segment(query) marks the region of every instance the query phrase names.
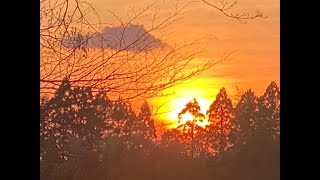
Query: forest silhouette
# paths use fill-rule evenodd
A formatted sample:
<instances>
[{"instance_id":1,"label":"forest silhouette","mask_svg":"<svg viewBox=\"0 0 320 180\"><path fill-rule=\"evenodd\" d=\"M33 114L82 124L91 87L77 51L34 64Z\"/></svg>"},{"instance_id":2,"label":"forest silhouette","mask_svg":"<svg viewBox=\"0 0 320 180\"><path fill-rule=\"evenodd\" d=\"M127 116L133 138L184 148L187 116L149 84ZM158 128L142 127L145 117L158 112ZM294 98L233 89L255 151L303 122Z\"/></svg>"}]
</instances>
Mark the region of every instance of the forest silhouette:
<instances>
[{"instance_id":1,"label":"forest silhouette","mask_svg":"<svg viewBox=\"0 0 320 180\"><path fill-rule=\"evenodd\" d=\"M225 88L222 87L205 115L200 112L201 108L195 98L185 105L184 109L177 115L177 123L183 114L189 113L194 117L172 129L168 129L159 136L156 132L155 123L148 103L144 101L137 114L129 103L123 100L111 101L104 90L94 93L90 87L72 87L68 79L64 79L51 98L42 97L40 103L40 179L83 180L98 180L102 179L127 180L165 180L177 179L190 180L198 179L231 180L275 180L280 179L280 90L275 82L271 82L262 96L257 97L251 89L243 93L237 104L233 106ZM210 124L204 127L197 125L197 121L202 121L206 116Z\"/></svg>"},{"instance_id":2,"label":"forest silhouette","mask_svg":"<svg viewBox=\"0 0 320 180\"><path fill-rule=\"evenodd\" d=\"M189 97L191 101L182 107L182 111L176 116L177 126L170 129L162 126L161 133L156 131L154 115L146 99L169 95L164 91L187 82L205 71L222 62L230 60L234 51L215 58L211 57L199 59L206 50L201 39L183 40L183 43L169 41L170 32L176 30L172 25L181 18L187 7L194 7L194 1L153 2L142 8L131 8L118 14L113 10L108 11L114 20L107 18L107 22L100 20L99 14L90 2L74 0L40 0L40 178L47 180L193 180L280 180L280 90L275 82L271 82L262 96L258 97L251 89L243 93L236 105L232 104L226 90L223 86L204 115L195 97ZM267 18L259 8L251 13L246 11L230 10L235 7L236 1L223 0L215 2L200 0L201 5L239 23L245 23L249 20ZM145 101L140 108L132 105L133 101ZM198 125L205 120L209 122L204 125ZM188 119L183 118L186 113L190 115ZM181 38L190 34L180 34ZM203 21L206 25L210 21ZM113 97L120 97L116 101ZM160 8L167 6L171 8Z\"/></svg>"}]
</instances>

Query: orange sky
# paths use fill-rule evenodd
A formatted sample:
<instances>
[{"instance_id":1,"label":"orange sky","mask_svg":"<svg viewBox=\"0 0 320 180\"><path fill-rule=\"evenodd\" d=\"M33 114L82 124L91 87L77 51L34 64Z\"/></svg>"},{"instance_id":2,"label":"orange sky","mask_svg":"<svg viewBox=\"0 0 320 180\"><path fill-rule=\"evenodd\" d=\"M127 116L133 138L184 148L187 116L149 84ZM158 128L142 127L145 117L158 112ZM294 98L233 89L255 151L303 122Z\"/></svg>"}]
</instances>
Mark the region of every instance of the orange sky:
<instances>
[{"instance_id":1,"label":"orange sky","mask_svg":"<svg viewBox=\"0 0 320 180\"><path fill-rule=\"evenodd\" d=\"M197 79L188 84L174 88L176 93L172 97L150 99L149 101L155 110L162 102L167 104L159 111L177 111L177 105L181 110L187 101L193 98L202 99L202 104L208 104L212 102L221 87L225 87L229 95L232 96L236 94L236 84L243 92L249 88L253 89L257 95L261 95L269 84L274 80L280 87L280 4L279 0L262 0L258 1L250 0L239 0L237 7L233 10L253 12L257 9L261 9L268 18L252 20L245 24L241 24L236 20L227 18L219 12L203 3L197 2L190 4L184 11L183 18L171 25L165 32L172 33L165 42L169 44L195 40L207 35L207 37L201 41L207 47L207 51L198 58L197 62L201 63L201 58L221 57L225 53L229 53L237 49L236 53L232 56L232 60L216 65L211 69L199 75ZM139 0L139 2L130 0L89 0L95 8L99 15L101 21L111 25L117 25L117 21L108 11L112 11L125 21L130 7L133 7L138 10L154 1L146 0ZM162 7L158 14L165 16L167 12L173 10L173 0L159 0ZM135 21L140 24L147 25L151 23L146 19L142 18ZM163 119L171 117L170 112L159 116ZM181 5L186 4L187 0L180 0ZM207 2L218 2L212 0Z\"/></svg>"}]
</instances>

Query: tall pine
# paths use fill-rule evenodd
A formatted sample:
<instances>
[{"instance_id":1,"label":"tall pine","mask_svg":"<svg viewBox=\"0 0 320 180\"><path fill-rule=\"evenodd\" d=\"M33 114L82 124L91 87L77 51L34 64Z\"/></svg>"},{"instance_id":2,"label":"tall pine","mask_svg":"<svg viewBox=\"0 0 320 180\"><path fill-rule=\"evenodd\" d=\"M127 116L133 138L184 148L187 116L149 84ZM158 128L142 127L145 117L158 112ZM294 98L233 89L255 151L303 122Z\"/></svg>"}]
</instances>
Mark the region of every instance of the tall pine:
<instances>
[{"instance_id":1,"label":"tall pine","mask_svg":"<svg viewBox=\"0 0 320 180\"><path fill-rule=\"evenodd\" d=\"M264 134L272 137L273 139L278 140L280 139L280 92L279 88L275 82L271 82L269 86L267 88L264 94L259 98L258 103L258 110L259 108L257 123L256 121L257 127L257 133L262 134Z\"/></svg>"},{"instance_id":2,"label":"tall pine","mask_svg":"<svg viewBox=\"0 0 320 180\"><path fill-rule=\"evenodd\" d=\"M208 119L210 123L207 128L208 128L208 134L210 138L210 142L212 147L215 152L217 152L217 151L221 153L223 152L233 145L233 143L230 138L231 132L233 127L233 123L231 122L233 117L233 108L231 99L229 98L225 89L223 87L217 95L215 100L210 106L209 110L207 111Z\"/></svg>"},{"instance_id":3,"label":"tall pine","mask_svg":"<svg viewBox=\"0 0 320 180\"><path fill-rule=\"evenodd\" d=\"M139 115L138 113L137 119L138 117L138 122L137 124L138 128L137 130L139 131L140 135L144 136L145 139L153 141L156 140L156 131L154 123L154 119L152 119L152 113L150 108L147 102L145 101L140 108Z\"/></svg>"},{"instance_id":4,"label":"tall pine","mask_svg":"<svg viewBox=\"0 0 320 180\"><path fill-rule=\"evenodd\" d=\"M255 123L258 109L257 104L257 98L254 93L250 88L249 90L244 93L241 97L234 110L235 116L234 120L235 126L235 130L233 133L236 140L237 144L241 145L246 143L249 137L253 135L255 126L254 121Z\"/></svg>"},{"instance_id":5,"label":"tall pine","mask_svg":"<svg viewBox=\"0 0 320 180\"><path fill-rule=\"evenodd\" d=\"M201 150L199 135L202 134L203 128L198 125L197 126L197 122L202 122L205 117L200 111L200 107L196 99L193 99L193 100L186 104L184 109L178 114L179 122L181 121L183 115L187 113L191 113L192 119L188 119L185 123L178 126L177 128L177 132L181 132L182 134L183 140L181 140L189 143L189 145L190 153L191 157L193 158L195 154L196 149L198 149L198 151L202 151Z\"/></svg>"}]
</instances>

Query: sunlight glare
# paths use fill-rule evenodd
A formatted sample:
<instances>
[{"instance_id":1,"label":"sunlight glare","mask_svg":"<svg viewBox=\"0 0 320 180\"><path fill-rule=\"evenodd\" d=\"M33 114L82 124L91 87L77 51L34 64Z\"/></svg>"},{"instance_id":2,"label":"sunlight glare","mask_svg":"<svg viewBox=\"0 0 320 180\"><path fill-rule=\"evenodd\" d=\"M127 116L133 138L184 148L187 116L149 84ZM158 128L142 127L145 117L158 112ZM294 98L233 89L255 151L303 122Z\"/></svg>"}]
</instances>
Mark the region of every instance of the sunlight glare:
<instances>
[{"instance_id":1,"label":"sunlight glare","mask_svg":"<svg viewBox=\"0 0 320 180\"><path fill-rule=\"evenodd\" d=\"M169 120L173 122L177 122L173 125L176 127L177 125L186 123L188 120L192 120L193 117L192 116L189 112L181 116L181 121L182 122L178 123L178 115L182 110L185 106L186 104L192 100L192 98L182 97L181 98L177 98L171 101L170 104L170 108L173 110L167 114ZM200 112L204 114L205 115L210 105L211 101L210 99L199 97L201 98L196 98L196 99L199 104L200 108ZM204 127L209 124L207 118L206 118L202 121L204 122L197 122L196 124L202 127Z\"/></svg>"}]
</instances>

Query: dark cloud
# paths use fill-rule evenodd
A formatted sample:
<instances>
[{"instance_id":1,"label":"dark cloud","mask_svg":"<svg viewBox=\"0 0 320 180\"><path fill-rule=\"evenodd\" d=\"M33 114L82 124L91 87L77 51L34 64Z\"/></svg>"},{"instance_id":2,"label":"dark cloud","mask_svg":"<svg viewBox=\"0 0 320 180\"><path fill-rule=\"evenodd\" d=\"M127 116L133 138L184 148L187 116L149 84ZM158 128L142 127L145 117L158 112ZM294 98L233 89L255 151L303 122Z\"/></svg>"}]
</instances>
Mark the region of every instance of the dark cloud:
<instances>
[{"instance_id":1,"label":"dark cloud","mask_svg":"<svg viewBox=\"0 0 320 180\"><path fill-rule=\"evenodd\" d=\"M142 50L144 51L153 49L161 47L166 45L158 39L146 31L142 25L135 25L131 24L127 26L109 27L105 27L101 33L97 33L90 36L73 36L68 38L64 41L64 45L69 48L82 46L89 47L93 47L91 48L98 47L109 48L117 50L125 48L132 51L138 51Z\"/></svg>"}]
</instances>

